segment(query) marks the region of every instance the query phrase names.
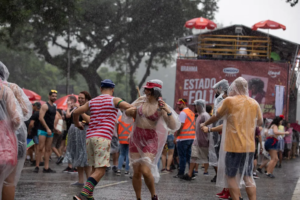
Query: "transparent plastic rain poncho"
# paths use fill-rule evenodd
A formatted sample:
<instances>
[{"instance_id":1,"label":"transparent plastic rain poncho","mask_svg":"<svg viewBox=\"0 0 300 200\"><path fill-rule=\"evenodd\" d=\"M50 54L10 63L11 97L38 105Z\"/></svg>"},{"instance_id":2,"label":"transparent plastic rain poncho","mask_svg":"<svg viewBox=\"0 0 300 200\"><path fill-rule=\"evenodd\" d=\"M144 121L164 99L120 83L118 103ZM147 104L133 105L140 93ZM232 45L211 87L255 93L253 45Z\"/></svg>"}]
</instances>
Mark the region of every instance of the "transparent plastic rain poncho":
<instances>
[{"instance_id":1,"label":"transparent plastic rain poncho","mask_svg":"<svg viewBox=\"0 0 300 200\"><path fill-rule=\"evenodd\" d=\"M146 96L142 96L131 104L137 109L133 109L136 113L136 117L134 123L132 118L127 116L125 111L122 116L122 121L128 124L133 123L133 130L130 135L129 149L130 165L133 166L138 163L145 164L150 168L156 183L159 181L159 173L157 165L166 142L169 131L175 132L180 128L181 124L179 120L179 117L175 111L171 107L167 105L172 113L169 117L166 112L158 108L158 101L150 102ZM159 91L158 89L155 91Z\"/></svg>"},{"instance_id":2,"label":"transparent plastic rain poncho","mask_svg":"<svg viewBox=\"0 0 300 200\"><path fill-rule=\"evenodd\" d=\"M15 184L16 186L17 184L19 179L23 168L26 156L27 136L27 128L24 122L30 119L30 118L32 114L32 105L28 98L25 94L23 90L16 84L7 82L8 76L9 78L9 73L7 68L1 61L0 64L0 70L4 70L4 77L0 77L4 79L3 84L5 85L11 89L22 111L21 120L22 122L20 128L15 132L17 137L18 145L18 165L16 173Z\"/></svg>"},{"instance_id":3,"label":"transparent plastic rain poncho","mask_svg":"<svg viewBox=\"0 0 300 200\"><path fill-rule=\"evenodd\" d=\"M209 136L209 160L209 165L212 166L217 167L218 165L219 150L221 139L219 132L211 132ZM215 84L213 87L213 88L217 94L218 92L219 96L214 100L214 107L213 114L216 114L216 109L218 105L218 104L222 102L224 98L223 99L224 92L228 90L229 86L229 84L227 80L223 79ZM213 127L216 127L222 124L223 122L223 120L219 120L213 124Z\"/></svg>"},{"instance_id":4,"label":"transparent plastic rain poncho","mask_svg":"<svg viewBox=\"0 0 300 200\"><path fill-rule=\"evenodd\" d=\"M218 166L217 186L224 188L239 188L244 185L247 187L255 187L255 182L253 179L253 163L255 148L255 132L256 126L262 124L262 114L258 103L248 95L248 86L247 81L243 78L239 76L231 85L228 91L228 97L221 102L218 106L216 114L217 118L223 118L223 125L222 136Z\"/></svg>"},{"instance_id":5,"label":"transparent plastic rain poncho","mask_svg":"<svg viewBox=\"0 0 300 200\"><path fill-rule=\"evenodd\" d=\"M18 145L16 136L15 131L18 130L22 122L22 112L20 108L12 91L0 80L0 194L2 194L2 188L3 184L8 185L14 185L15 181L15 174L18 161Z\"/></svg>"},{"instance_id":6,"label":"transparent plastic rain poncho","mask_svg":"<svg viewBox=\"0 0 300 200\"><path fill-rule=\"evenodd\" d=\"M198 100L194 101L195 106L199 114L196 120L196 130L195 139L194 139L192 151L198 151L196 152L192 152L191 161L189 162L194 163L202 164L207 163L208 163L208 159L207 159L209 155L208 153L209 147L209 133L204 133L199 126L210 118L210 116L206 111L206 101L201 99Z\"/></svg>"}]
</instances>

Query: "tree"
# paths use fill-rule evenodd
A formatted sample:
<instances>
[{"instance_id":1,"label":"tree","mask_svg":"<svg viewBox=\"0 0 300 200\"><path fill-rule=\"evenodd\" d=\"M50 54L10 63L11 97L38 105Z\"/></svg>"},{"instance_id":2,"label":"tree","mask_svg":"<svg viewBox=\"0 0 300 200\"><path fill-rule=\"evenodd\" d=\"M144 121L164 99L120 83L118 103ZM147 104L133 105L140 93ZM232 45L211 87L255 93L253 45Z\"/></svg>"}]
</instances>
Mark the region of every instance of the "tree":
<instances>
[{"instance_id":1,"label":"tree","mask_svg":"<svg viewBox=\"0 0 300 200\"><path fill-rule=\"evenodd\" d=\"M294 7L298 2L298 0L286 0L287 3L290 3L291 7Z\"/></svg>"},{"instance_id":2,"label":"tree","mask_svg":"<svg viewBox=\"0 0 300 200\"><path fill-rule=\"evenodd\" d=\"M185 21L195 17L201 16L212 19L217 8L216 0L174 0L170 1L162 0L83 0L79 1L73 0L66 1L72 5L70 10L65 4L61 5L63 9L59 9L55 12L63 21L62 25L54 26L52 19L47 21L49 16L44 13L51 7L57 6L54 0L46 4L38 3L39 10L33 9L27 20L22 25L12 28L8 26L1 29L2 37L7 42L10 47L19 48L29 47L34 49L47 62L63 70L66 70L67 60L67 51L69 50L72 58L71 62L72 68L71 73L71 77L75 77L76 73L80 73L86 81L92 96L97 96L97 89L104 77L96 72L101 65L111 63L117 70L124 71L124 67L125 63L129 69L129 82L131 90L131 99L136 98L134 75L142 60L146 58L147 70L142 80L139 84L139 88L150 74L150 69L156 69L158 63L162 64L166 66L171 57L171 53L176 49L176 43L175 39L191 32L183 27ZM55 47L60 49L60 53L56 55L50 53L50 47ZM201 11L196 5L203 4ZM36 0L31 0L31 3L41 2ZM70 44L68 38L73 42Z\"/></svg>"},{"instance_id":3,"label":"tree","mask_svg":"<svg viewBox=\"0 0 300 200\"><path fill-rule=\"evenodd\" d=\"M10 73L8 81L18 84L21 88L25 88L33 91L41 95L43 100L46 101L48 98L48 94L51 89L56 89L56 84L64 84L66 80L64 75L60 71L57 67L48 64L43 61L39 60L33 52L23 51L15 51L8 49L2 45L0 45L0 61L4 63L7 67ZM74 93L77 94L81 91L86 90L87 86L84 81L76 81L82 79L78 74L71 83L74 87ZM59 93L57 97L61 97L65 95Z\"/></svg>"}]
</instances>

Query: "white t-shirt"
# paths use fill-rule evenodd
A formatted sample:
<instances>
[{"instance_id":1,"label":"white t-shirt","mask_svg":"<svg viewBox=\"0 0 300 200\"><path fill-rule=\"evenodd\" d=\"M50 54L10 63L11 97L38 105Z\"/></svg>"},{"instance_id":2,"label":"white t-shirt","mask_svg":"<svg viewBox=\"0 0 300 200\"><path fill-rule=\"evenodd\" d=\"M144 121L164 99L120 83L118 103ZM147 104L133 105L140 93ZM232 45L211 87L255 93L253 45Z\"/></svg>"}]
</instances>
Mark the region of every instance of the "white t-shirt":
<instances>
[{"instance_id":1,"label":"white t-shirt","mask_svg":"<svg viewBox=\"0 0 300 200\"><path fill-rule=\"evenodd\" d=\"M187 117L186 113L182 111L181 110L179 117L179 119L181 123L185 123L185 121ZM187 109L188 108L184 108L183 110Z\"/></svg>"}]
</instances>

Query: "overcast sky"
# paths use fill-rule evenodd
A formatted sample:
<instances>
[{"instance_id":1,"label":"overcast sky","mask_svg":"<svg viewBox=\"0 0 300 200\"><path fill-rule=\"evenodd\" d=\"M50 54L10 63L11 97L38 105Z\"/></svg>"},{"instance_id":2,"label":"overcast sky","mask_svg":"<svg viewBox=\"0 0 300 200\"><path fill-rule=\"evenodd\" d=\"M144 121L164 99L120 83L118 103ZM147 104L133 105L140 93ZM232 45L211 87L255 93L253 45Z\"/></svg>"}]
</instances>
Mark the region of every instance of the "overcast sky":
<instances>
[{"instance_id":1,"label":"overcast sky","mask_svg":"<svg viewBox=\"0 0 300 200\"><path fill-rule=\"evenodd\" d=\"M289 3L286 3L286 0L219 0L218 4L219 8L218 13L216 13L214 22L222 24L225 26L236 24L242 24L250 27L257 22L269 19L280 23L286 26L287 29L284 32L282 29L278 30L270 30L270 34L277 36L296 43L300 44L300 2L293 7L291 7ZM262 29L259 30L263 31Z\"/></svg>"}]
</instances>

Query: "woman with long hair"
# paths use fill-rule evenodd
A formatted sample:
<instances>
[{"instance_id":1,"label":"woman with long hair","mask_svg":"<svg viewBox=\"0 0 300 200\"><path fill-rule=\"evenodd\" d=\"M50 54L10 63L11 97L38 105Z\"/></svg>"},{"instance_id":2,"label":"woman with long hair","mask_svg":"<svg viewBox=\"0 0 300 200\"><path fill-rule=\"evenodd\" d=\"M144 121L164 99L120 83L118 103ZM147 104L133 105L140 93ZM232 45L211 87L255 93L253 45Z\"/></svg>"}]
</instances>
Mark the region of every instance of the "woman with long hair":
<instances>
[{"instance_id":1,"label":"woman with long hair","mask_svg":"<svg viewBox=\"0 0 300 200\"><path fill-rule=\"evenodd\" d=\"M130 136L129 149L130 155L130 163L133 168L133 172L132 183L138 200L141 199L142 175L151 194L152 200L157 200L158 198L156 194L154 182L158 182L159 176L157 165L166 142L169 131L175 131L179 129L181 124L180 123L179 118L175 111L161 99L162 94L161 91L163 83L159 80L151 80L144 86L145 90L144 91L145 95L139 98L133 103L133 107L127 110L123 116L125 122L129 122L133 123L133 131ZM127 116L132 117L129 120ZM136 120L132 122L132 118Z\"/></svg>"},{"instance_id":2,"label":"woman with long hair","mask_svg":"<svg viewBox=\"0 0 300 200\"><path fill-rule=\"evenodd\" d=\"M91 168L88 164L87 162L86 143L86 133L90 119L89 114L87 113L81 115L79 120L84 126L84 130L81 130L77 128L74 124L72 124L69 130L68 142L67 147L67 153L68 163L72 163L72 167L75 168L77 167L78 175L78 182L73 183L72 186L80 186L78 187L84 186L85 181L84 178L84 171L86 175L86 177L89 177L91 173ZM91 97L89 93L85 91L83 91L79 93L78 98L79 105L82 106L91 99Z\"/></svg>"},{"instance_id":3,"label":"woman with long hair","mask_svg":"<svg viewBox=\"0 0 300 200\"><path fill-rule=\"evenodd\" d=\"M283 132L279 131L279 127L282 122L283 119L280 117L275 117L269 127L268 133L266 133L267 138L265 144L265 150L269 152L271 159L267 167L267 171L266 175L271 178L275 178L276 177L272 174L275 167L279 159L278 158L278 153L277 149L278 141L278 136L283 135L289 134L289 132ZM257 170L261 173L262 173L262 169L267 163L268 162L264 162Z\"/></svg>"}]
</instances>

